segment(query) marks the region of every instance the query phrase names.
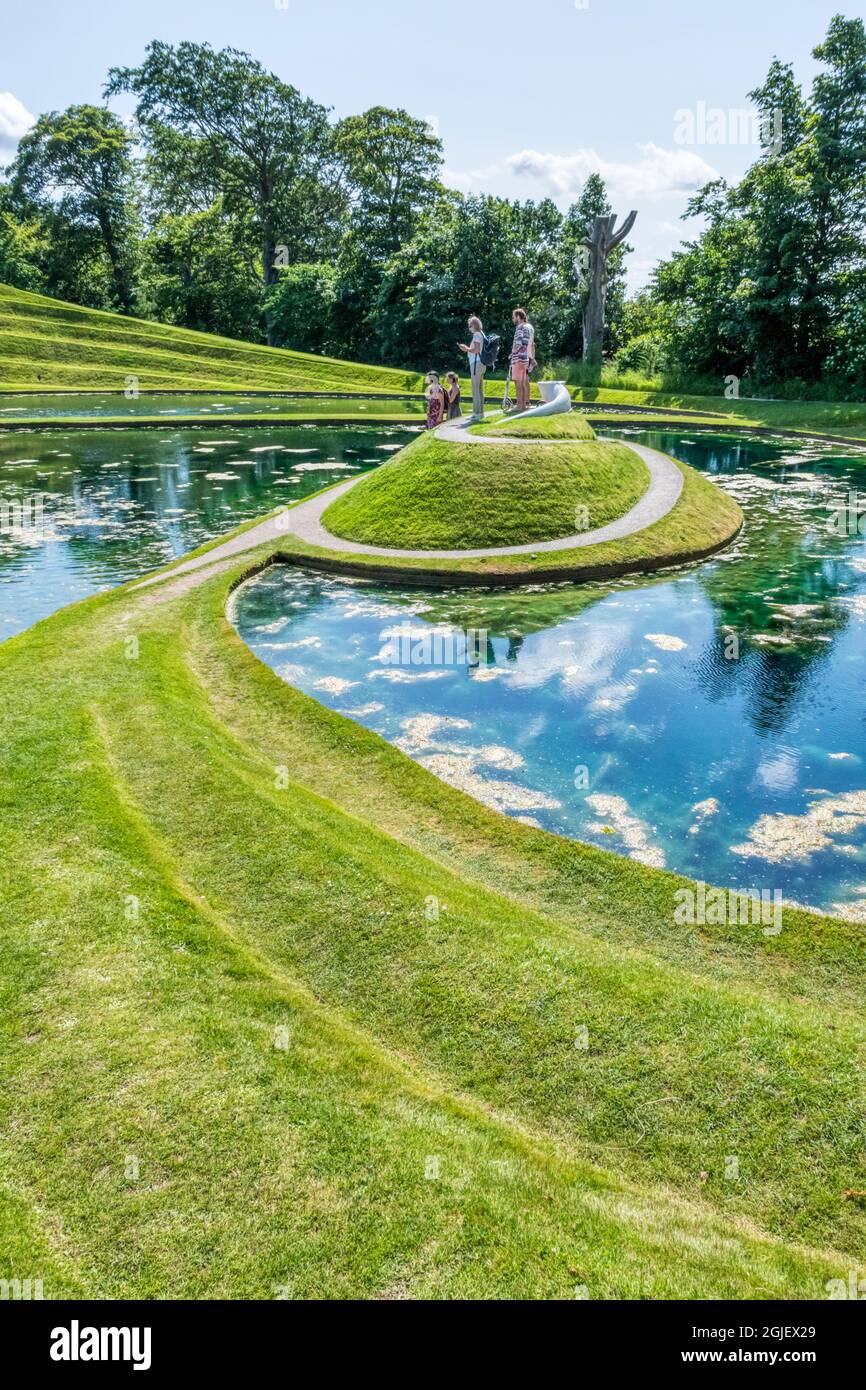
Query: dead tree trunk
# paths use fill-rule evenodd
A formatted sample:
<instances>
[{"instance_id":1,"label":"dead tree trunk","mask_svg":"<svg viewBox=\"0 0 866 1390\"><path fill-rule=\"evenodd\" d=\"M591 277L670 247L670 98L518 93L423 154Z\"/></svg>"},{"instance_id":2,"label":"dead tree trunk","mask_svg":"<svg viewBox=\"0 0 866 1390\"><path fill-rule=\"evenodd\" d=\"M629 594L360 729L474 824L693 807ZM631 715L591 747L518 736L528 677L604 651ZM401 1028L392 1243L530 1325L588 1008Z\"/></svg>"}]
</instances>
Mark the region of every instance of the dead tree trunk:
<instances>
[{"instance_id":1,"label":"dead tree trunk","mask_svg":"<svg viewBox=\"0 0 866 1390\"><path fill-rule=\"evenodd\" d=\"M616 214L596 216L591 235L585 239L576 265L589 290L583 314L583 361L597 366L601 365L608 275L607 264L610 253L625 239L635 222L638 212L632 210L618 232L614 232Z\"/></svg>"}]
</instances>

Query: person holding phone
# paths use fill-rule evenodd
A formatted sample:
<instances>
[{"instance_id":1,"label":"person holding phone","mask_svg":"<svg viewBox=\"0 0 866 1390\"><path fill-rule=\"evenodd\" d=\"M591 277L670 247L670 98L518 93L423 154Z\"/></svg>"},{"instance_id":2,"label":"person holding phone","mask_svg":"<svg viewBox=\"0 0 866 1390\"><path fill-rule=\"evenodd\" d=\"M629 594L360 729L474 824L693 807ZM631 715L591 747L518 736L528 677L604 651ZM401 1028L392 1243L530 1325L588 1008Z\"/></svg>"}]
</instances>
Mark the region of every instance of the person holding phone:
<instances>
[{"instance_id":1,"label":"person holding phone","mask_svg":"<svg viewBox=\"0 0 866 1390\"><path fill-rule=\"evenodd\" d=\"M470 343L458 343L459 350L467 354L472 391L472 415L469 423L482 420L484 415L484 380L486 369L482 357L484 346L484 337L482 321L474 315L468 319L468 325L471 335Z\"/></svg>"}]
</instances>

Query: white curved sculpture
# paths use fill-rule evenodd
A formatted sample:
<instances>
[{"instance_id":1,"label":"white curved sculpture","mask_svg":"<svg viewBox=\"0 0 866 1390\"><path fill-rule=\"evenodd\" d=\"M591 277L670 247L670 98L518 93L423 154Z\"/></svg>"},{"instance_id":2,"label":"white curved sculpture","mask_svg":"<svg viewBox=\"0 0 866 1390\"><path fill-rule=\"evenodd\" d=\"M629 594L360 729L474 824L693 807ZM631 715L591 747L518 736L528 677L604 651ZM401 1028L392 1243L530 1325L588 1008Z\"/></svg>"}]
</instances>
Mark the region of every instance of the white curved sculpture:
<instances>
[{"instance_id":1,"label":"white curved sculpture","mask_svg":"<svg viewBox=\"0 0 866 1390\"><path fill-rule=\"evenodd\" d=\"M547 416L572 411L572 401L565 381L544 381L539 382L539 390L542 397L542 403L538 405L511 417L523 419L532 417Z\"/></svg>"}]
</instances>

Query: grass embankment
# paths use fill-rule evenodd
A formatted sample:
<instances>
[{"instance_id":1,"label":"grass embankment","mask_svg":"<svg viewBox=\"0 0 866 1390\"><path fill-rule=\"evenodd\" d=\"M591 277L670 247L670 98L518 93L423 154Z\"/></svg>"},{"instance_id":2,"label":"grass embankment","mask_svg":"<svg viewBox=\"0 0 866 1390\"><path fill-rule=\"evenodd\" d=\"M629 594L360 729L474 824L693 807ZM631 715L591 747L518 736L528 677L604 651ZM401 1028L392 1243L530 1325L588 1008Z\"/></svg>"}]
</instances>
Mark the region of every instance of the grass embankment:
<instances>
[{"instance_id":1,"label":"grass embankment","mask_svg":"<svg viewBox=\"0 0 866 1390\"><path fill-rule=\"evenodd\" d=\"M421 377L416 373L352 363L281 349L258 346L226 338L89 309L0 285L0 390L30 389L44 391L87 388L122 392L130 376L136 377L141 389L238 391L243 389L367 393L413 393L421 390Z\"/></svg>"},{"instance_id":2,"label":"grass embankment","mask_svg":"<svg viewBox=\"0 0 866 1390\"><path fill-rule=\"evenodd\" d=\"M603 405L655 406L697 412L703 416L725 417L734 423L749 424L799 432L828 433L866 442L866 403L849 402L769 401L740 398L736 400L644 390L619 390L607 388L578 388L571 392L575 401L599 406L598 418L603 417Z\"/></svg>"},{"instance_id":3,"label":"grass embankment","mask_svg":"<svg viewBox=\"0 0 866 1390\"><path fill-rule=\"evenodd\" d=\"M44 1277L46 1297L314 1297L570 1297L583 1284L591 1297L815 1297L866 1259L866 1213L845 1191L863 1187L866 1029L862 931L792 910L778 938L754 928L674 925L674 877L506 820L448 787L373 734L291 689L254 659L222 618L227 586L251 561L240 560L200 584L111 593L66 610L0 648L5 889L0 1118L0 1277Z\"/></svg>"},{"instance_id":4,"label":"grass embankment","mask_svg":"<svg viewBox=\"0 0 866 1390\"><path fill-rule=\"evenodd\" d=\"M579 526L592 529L626 513L646 490L649 482L649 471L634 452L619 444L579 440L554 446L538 442L452 443L429 433L420 436L328 508L322 522L333 535L366 543L413 549L470 548L528 543L570 535L578 529L577 508L585 508Z\"/></svg>"}]
</instances>

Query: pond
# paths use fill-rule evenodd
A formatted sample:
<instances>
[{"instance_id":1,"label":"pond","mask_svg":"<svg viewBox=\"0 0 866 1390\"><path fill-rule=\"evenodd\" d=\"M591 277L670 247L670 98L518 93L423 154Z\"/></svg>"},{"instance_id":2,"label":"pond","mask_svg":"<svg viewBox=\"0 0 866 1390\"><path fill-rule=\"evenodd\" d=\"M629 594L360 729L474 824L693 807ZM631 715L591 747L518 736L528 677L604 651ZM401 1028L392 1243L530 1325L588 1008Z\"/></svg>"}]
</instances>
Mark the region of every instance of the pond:
<instances>
[{"instance_id":1,"label":"pond","mask_svg":"<svg viewBox=\"0 0 866 1390\"><path fill-rule=\"evenodd\" d=\"M233 601L234 622L255 653L292 684L383 735L436 774L507 815L719 885L781 892L786 899L866 921L866 545L856 511L866 452L807 441L632 430L627 434L709 473L739 500L747 519L739 540L717 559L650 579L632 578L593 587L534 586L518 591L423 592L275 567L239 590Z\"/></svg>"},{"instance_id":2,"label":"pond","mask_svg":"<svg viewBox=\"0 0 866 1390\"><path fill-rule=\"evenodd\" d=\"M421 396L396 399L351 396L319 397L312 399L300 396L245 394L168 394L146 393L130 399L119 389L114 392L30 394L0 395L0 423L12 424L18 419L60 420L65 417L90 419L145 416L150 417L182 418L186 416L211 416L215 419L237 415L273 416L283 418L315 414L323 418L357 416L359 420L378 417L393 418L402 414L425 415L426 403Z\"/></svg>"},{"instance_id":3,"label":"pond","mask_svg":"<svg viewBox=\"0 0 866 1390\"><path fill-rule=\"evenodd\" d=\"M373 468L407 441L405 427L351 425L347 427L287 426L234 430L223 428L83 431L43 430L0 433L0 639L11 636L64 605L106 587L123 583L292 498L302 497L357 470Z\"/></svg>"}]
</instances>

